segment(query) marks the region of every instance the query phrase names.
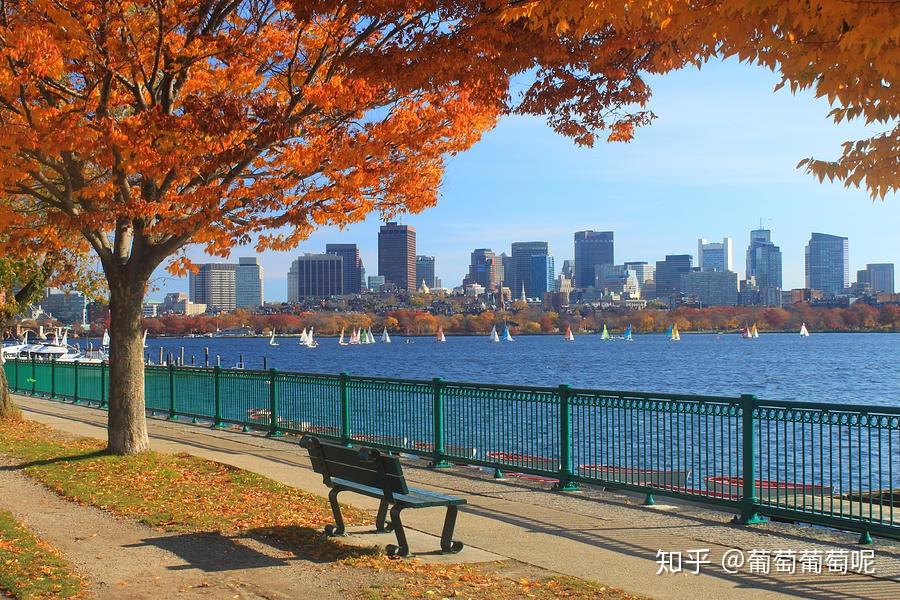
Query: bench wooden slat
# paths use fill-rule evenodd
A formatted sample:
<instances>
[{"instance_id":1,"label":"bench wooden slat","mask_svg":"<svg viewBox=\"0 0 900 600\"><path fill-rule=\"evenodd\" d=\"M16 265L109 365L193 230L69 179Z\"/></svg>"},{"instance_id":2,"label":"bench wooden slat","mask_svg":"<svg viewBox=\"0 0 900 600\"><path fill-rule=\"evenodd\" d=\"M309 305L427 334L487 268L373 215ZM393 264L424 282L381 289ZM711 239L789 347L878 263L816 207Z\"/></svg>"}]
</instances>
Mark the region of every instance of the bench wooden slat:
<instances>
[{"instance_id":1,"label":"bench wooden slat","mask_svg":"<svg viewBox=\"0 0 900 600\"><path fill-rule=\"evenodd\" d=\"M383 494L385 487L395 494L406 494L408 489L403 477L380 472L376 469L358 463L354 464L346 464L341 462L329 461L328 466L329 473L332 480L336 478L356 482L362 485L380 488Z\"/></svg>"},{"instance_id":2,"label":"bench wooden slat","mask_svg":"<svg viewBox=\"0 0 900 600\"><path fill-rule=\"evenodd\" d=\"M394 503L414 508L424 508L436 506L459 505L466 504L466 499L436 493L416 488L410 488L408 494L394 494ZM360 494L379 499L384 497L383 491L379 488L360 484L356 482L334 477L331 482L337 486Z\"/></svg>"}]
</instances>

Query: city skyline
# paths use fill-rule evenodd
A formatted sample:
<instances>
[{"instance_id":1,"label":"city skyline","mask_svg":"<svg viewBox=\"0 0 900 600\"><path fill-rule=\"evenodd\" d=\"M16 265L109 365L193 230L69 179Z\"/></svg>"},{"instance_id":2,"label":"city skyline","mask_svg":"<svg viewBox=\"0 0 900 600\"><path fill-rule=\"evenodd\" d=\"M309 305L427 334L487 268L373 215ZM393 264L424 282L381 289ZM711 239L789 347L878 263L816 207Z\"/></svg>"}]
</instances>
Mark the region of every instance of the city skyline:
<instances>
[{"instance_id":1,"label":"city skyline","mask_svg":"<svg viewBox=\"0 0 900 600\"><path fill-rule=\"evenodd\" d=\"M436 256L436 275L448 288L458 284L467 272L471 251L479 247L509 254L512 241L547 240L558 267L574 255L572 234L579 230L614 231L616 235L616 262L662 260L666 254L692 254L696 261L697 239L734 239L736 271L744 276L743 251L749 243L749 231L760 226L770 229L783 254L785 290L804 286L804 249L813 231L849 237L851 274L871 263L900 263L900 249L893 228L900 219L900 204L895 196L873 202L863 191L817 180L794 168L799 159L812 155L822 159L836 156L840 143L865 130L858 124L836 126L827 120L828 104L807 94L771 93L777 76L729 61L709 63L701 72L690 69L657 80L650 108L659 115L655 124L641 130L632 144L600 144L594 149L579 148L552 132L539 119L506 118L471 151L450 159L439 205L419 215L401 216L400 221L418 229L418 254ZM357 243L369 275L377 273L377 231L382 222L376 215L343 231L325 227L293 251L261 255L266 271L266 297L272 300L286 299L286 275L291 261L305 252L321 252L327 243ZM167 291L187 291L186 280L179 281L159 270L150 297L161 297ZM195 246L187 254L198 263L214 262ZM236 248L231 257L254 254L252 247Z\"/></svg>"}]
</instances>

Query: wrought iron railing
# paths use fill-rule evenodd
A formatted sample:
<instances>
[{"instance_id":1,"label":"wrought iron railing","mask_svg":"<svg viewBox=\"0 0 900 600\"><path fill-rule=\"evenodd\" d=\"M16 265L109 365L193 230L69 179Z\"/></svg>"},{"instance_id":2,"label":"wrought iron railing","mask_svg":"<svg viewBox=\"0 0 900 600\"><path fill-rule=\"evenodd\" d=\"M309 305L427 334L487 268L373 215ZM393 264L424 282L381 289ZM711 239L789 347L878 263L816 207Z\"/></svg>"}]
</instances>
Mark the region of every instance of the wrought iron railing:
<instances>
[{"instance_id":1,"label":"wrought iron railing","mask_svg":"<svg viewBox=\"0 0 900 600\"><path fill-rule=\"evenodd\" d=\"M147 365L145 369L146 408L152 415L209 422L214 428L230 424L267 431L271 435L312 432L346 443L362 443L426 458L436 467L464 464L491 467L497 476L516 473L554 480L556 489L567 490L584 483L645 493L648 504L657 496L670 496L733 509L746 524L767 516L859 531L864 541L873 533L900 538L900 408L761 400L754 396L724 397L659 394L552 387L535 387L317 374ZM15 392L106 407L108 398L108 364L15 360L5 363L9 388Z\"/></svg>"}]
</instances>

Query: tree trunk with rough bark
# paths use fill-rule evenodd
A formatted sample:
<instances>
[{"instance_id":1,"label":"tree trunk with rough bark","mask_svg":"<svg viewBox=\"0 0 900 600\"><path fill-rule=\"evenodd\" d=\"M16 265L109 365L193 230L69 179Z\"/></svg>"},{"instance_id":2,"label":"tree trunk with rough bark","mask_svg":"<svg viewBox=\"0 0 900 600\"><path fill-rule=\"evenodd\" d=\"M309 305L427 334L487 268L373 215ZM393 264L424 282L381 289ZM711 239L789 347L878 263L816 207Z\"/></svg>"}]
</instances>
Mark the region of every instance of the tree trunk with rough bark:
<instances>
[{"instance_id":1,"label":"tree trunk with rough bark","mask_svg":"<svg viewBox=\"0 0 900 600\"><path fill-rule=\"evenodd\" d=\"M2 368L2 364L0 364L0 419L10 418L19 415L19 411L13 402L8 389L8 384L4 369Z\"/></svg>"},{"instance_id":2,"label":"tree trunk with rough bark","mask_svg":"<svg viewBox=\"0 0 900 600\"><path fill-rule=\"evenodd\" d=\"M150 449L146 423L144 389L144 352L141 329L142 304L147 285L148 277L136 276L132 273L112 274L106 272L110 290L110 329L108 444L107 451L114 454L134 454Z\"/></svg>"}]
</instances>

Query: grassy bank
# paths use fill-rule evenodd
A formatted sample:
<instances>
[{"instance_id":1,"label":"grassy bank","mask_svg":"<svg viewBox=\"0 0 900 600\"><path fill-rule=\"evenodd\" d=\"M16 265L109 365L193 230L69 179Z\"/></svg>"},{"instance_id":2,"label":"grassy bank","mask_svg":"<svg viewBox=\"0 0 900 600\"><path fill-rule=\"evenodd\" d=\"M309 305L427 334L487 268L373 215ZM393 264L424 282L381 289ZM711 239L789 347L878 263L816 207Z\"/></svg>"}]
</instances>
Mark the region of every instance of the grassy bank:
<instances>
[{"instance_id":1,"label":"grassy bank","mask_svg":"<svg viewBox=\"0 0 900 600\"><path fill-rule=\"evenodd\" d=\"M66 498L167 530L193 532L216 531L237 536L253 534L272 538L301 558L330 561L338 569L370 569L390 576L391 584L358 591L363 598L453 597L472 598L630 598L622 592L586 581L561 577L520 578L507 575L501 565L424 565L414 560L393 560L373 550L349 547L321 537L322 528L332 520L327 500L253 473L185 454L174 455L152 452L126 457L105 455L101 441L82 438L74 439L38 423L25 420L0 421L0 453L20 460L25 473ZM372 517L361 510L347 508L344 513L349 524L372 523Z\"/></svg>"},{"instance_id":2,"label":"grassy bank","mask_svg":"<svg viewBox=\"0 0 900 600\"><path fill-rule=\"evenodd\" d=\"M55 549L35 536L31 531L17 521L11 513L0 510L0 596L10 596L24 600L51 598L79 598L84 596L84 587L81 579Z\"/></svg>"}]
</instances>

